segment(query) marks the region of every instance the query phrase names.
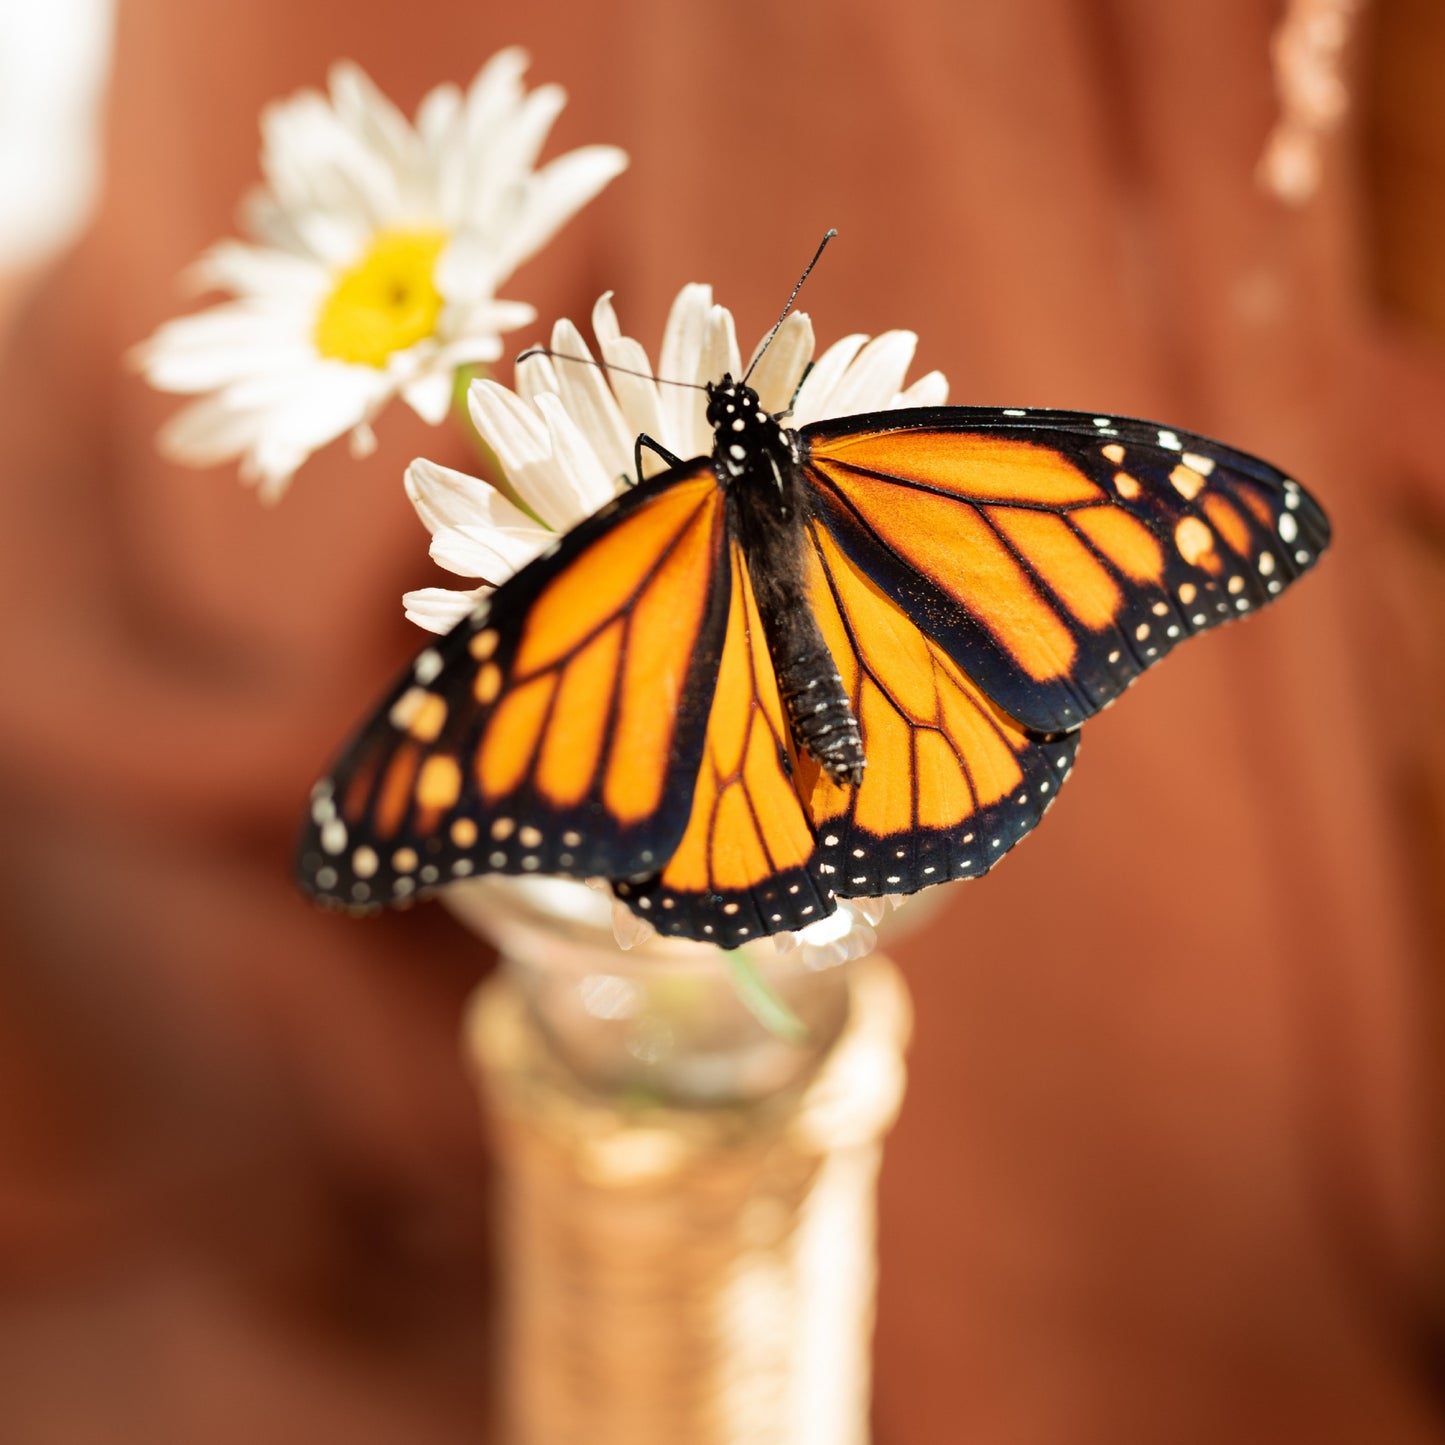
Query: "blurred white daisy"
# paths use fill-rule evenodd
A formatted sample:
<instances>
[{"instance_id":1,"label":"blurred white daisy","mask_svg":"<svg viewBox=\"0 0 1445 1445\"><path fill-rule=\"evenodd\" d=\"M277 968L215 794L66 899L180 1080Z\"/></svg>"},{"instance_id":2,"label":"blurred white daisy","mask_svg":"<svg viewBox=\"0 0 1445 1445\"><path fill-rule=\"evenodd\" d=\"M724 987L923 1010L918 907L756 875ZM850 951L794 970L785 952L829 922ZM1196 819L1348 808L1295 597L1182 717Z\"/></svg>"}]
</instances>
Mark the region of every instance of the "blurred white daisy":
<instances>
[{"instance_id":1,"label":"blurred white daisy","mask_svg":"<svg viewBox=\"0 0 1445 1445\"><path fill-rule=\"evenodd\" d=\"M485 481L419 458L407 469L405 487L431 537L431 557L446 570L483 583L467 591L426 587L403 597L409 619L434 632L448 632L484 595L633 481L635 438L644 432L684 460L711 453L705 394L685 387L660 385L648 377L700 383L743 374L732 314L713 302L711 287L696 284L683 287L670 311L656 373L643 346L620 331L609 292L593 308L592 325L602 360L642 376L534 354L517 364L514 391L490 379L473 382L468 396L472 420L505 469L505 483L520 506ZM943 404L949 384L936 370L905 386L918 337L906 331L847 336L824 352L813 366L813 329L806 313L792 312L759 362L750 379L765 409L778 414L790 408L792 426L861 412ZM565 356L588 358L594 355L573 323L561 319L553 328L550 349ZM666 465L655 453L643 452L643 474L651 476Z\"/></svg>"},{"instance_id":2,"label":"blurred white daisy","mask_svg":"<svg viewBox=\"0 0 1445 1445\"><path fill-rule=\"evenodd\" d=\"M499 358L502 333L532 321L533 308L496 297L499 285L628 164L625 154L614 146L584 146L537 168L535 163L566 97L555 84L524 90L525 53L510 48L491 58L467 90L443 84L426 95L411 123L353 63L338 63L330 73L330 97L308 90L266 109L262 118L264 184L244 204L243 225L255 242L223 241L202 256L191 275L200 290L231 292L233 300L164 325L134 352L136 362L159 390L203 395L164 426L159 441L166 454L198 467L240 458L242 476L273 501L310 453L348 431L358 454L375 446L369 423L398 394L432 425L446 418L457 368Z\"/></svg>"},{"instance_id":3,"label":"blurred white daisy","mask_svg":"<svg viewBox=\"0 0 1445 1445\"><path fill-rule=\"evenodd\" d=\"M635 438L643 431L684 460L710 453L713 443L702 392L654 383L650 376L700 383L743 374L733 319L704 284L683 287L670 311L656 373L640 343L622 335L608 293L593 308L592 325L602 359L643 376L537 355L519 362L512 391L491 380L474 381L468 394L472 420L499 460L516 504L485 481L419 458L406 472L406 491L432 536L431 555L445 569L484 583L469 590L430 588L405 594L407 617L431 631L448 632L482 597L635 479ZM789 315L749 379L765 409L775 414L790 410L792 426L866 411L944 404L949 384L936 370L905 386L918 337L907 331L845 337L813 361L814 339L809 317L796 312ZM874 929L893 899L840 900L837 912L799 932L774 937L779 952L796 952L802 967L818 968L867 954L877 941ZM549 882L551 906L577 920L594 916L597 895L560 881ZM617 943L627 949L651 940L654 928L614 898L611 919ZM592 355L576 326L563 319L552 329L551 350L584 359ZM643 452L643 474L652 476L666 465L655 453Z\"/></svg>"}]
</instances>

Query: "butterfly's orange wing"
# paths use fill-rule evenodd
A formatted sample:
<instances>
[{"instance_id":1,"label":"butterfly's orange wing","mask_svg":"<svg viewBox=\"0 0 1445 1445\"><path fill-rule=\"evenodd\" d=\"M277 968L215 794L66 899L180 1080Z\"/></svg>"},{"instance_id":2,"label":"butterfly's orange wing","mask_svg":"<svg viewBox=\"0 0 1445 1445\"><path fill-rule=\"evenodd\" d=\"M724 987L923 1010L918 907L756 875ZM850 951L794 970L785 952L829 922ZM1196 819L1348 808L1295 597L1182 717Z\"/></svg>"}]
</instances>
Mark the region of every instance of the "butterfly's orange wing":
<instances>
[{"instance_id":1,"label":"butterfly's orange wing","mask_svg":"<svg viewBox=\"0 0 1445 1445\"><path fill-rule=\"evenodd\" d=\"M1308 494L1270 465L1207 439L1146 423L1078 413L950 407L874 414L804 428L805 465L820 522L854 563L912 617L966 675L1009 715L1033 730L1056 732L1076 728L1186 637L1263 605L1314 564L1329 539L1328 522Z\"/></svg>"},{"instance_id":2,"label":"butterfly's orange wing","mask_svg":"<svg viewBox=\"0 0 1445 1445\"><path fill-rule=\"evenodd\" d=\"M796 758L742 548L730 543L730 612L687 829L666 866L649 879L615 882L616 893L662 931L733 947L772 933L805 927L835 911L832 893L820 872L814 837L794 783Z\"/></svg>"},{"instance_id":3,"label":"butterfly's orange wing","mask_svg":"<svg viewBox=\"0 0 1445 1445\"><path fill-rule=\"evenodd\" d=\"M843 898L913 892L944 880L981 876L1038 823L1072 768L1078 733L1047 737L1028 732L987 697L909 615L851 560L826 527L813 523L809 584L811 602L860 724L867 765L859 788L834 783L809 757L800 759L796 782L819 840L819 869L825 884Z\"/></svg>"},{"instance_id":4,"label":"butterfly's orange wing","mask_svg":"<svg viewBox=\"0 0 1445 1445\"><path fill-rule=\"evenodd\" d=\"M480 871L622 877L650 872L675 853L686 829L732 597L733 571L727 550L724 498L709 462L698 461L627 493L562 538L554 552L527 566L435 646L423 652L313 794L311 820L301 845L298 870L303 884L321 898L354 908L399 901L439 883Z\"/></svg>"}]
</instances>

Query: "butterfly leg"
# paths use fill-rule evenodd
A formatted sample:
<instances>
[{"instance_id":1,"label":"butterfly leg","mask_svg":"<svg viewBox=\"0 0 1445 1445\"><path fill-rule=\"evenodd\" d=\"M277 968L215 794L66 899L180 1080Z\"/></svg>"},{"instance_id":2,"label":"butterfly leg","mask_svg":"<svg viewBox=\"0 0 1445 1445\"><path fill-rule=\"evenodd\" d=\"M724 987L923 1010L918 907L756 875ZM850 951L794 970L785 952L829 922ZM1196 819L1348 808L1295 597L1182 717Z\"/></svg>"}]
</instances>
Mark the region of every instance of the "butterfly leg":
<instances>
[{"instance_id":1,"label":"butterfly leg","mask_svg":"<svg viewBox=\"0 0 1445 1445\"><path fill-rule=\"evenodd\" d=\"M670 467L679 467L684 465L684 461L673 454L646 433L642 433L637 436L635 444L634 471L635 481L639 483L643 480L642 463L642 452L644 447L658 455Z\"/></svg>"}]
</instances>

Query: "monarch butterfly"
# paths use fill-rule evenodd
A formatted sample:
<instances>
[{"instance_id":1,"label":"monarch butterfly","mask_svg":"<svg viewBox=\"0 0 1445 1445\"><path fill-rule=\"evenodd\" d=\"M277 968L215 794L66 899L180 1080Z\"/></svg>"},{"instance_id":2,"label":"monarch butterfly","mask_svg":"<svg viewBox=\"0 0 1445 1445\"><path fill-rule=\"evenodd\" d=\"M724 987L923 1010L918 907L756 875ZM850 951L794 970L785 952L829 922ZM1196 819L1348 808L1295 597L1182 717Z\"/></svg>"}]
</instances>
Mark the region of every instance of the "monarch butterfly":
<instances>
[{"instance_id":1,"label":"monarch butterfly","mask_svg":"<svg viewBox=\"0 0 1445 1445\"><path fill-rule=\"evenodd\" d=\"M1326 515L1304 489L1267 463L1188 432L1085 412L950 406L881 412L787 429L746 384L729 376L706 386L712 455L680 461L604 506L514 576L409 667L315 790L297 865L302 886L324 901L359 910L400 902L477 871L605 876L625 903L663 932L729 947L821 920L841 898L899 894L984 873L1036 826L1071 770L1082 724L1185 638L1262 606L1314 565L1330 538Z\"/></svg>"}]
</instances>

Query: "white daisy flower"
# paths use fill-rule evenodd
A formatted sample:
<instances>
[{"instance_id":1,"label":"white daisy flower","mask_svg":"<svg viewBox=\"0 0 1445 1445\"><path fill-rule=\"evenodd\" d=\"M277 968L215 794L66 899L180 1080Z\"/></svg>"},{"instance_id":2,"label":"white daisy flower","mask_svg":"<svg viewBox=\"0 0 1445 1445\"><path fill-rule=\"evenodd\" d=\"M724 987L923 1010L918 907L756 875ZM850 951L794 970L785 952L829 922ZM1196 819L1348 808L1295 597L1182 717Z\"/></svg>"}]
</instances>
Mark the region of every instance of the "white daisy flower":
<instances>
[{"instance_id":1,"label":"white daisy flower","mask_svg":"<svg viewBox=\"0 0 1445 1445\"><path fill-rule=\"evenodd\" d=\"M608 292L595 305L591 323L603 361L641 376L560 358L593 356L577 327L563 319L552 329L551 348L559 357L531 356L517 364L514 391L488 379L474 382L468 395L472 420L500 462L515 502L485 481L419 458L406 472L406 491L432 536L431 555L444 569L484 582L471 590L429 588L405 594L407 617L433 632L447 632L486 595L568 530L636 480L635 438L644 431L675 455L687 459L712 452L705 394L685 387L658 385L650 376L701 384L743 374L732 314L714 301L708 285L688 285L677 296L666 324L657 372L639 342L622 335ZM918 338L908 331L846 336L813 361L814 341L809 317L791 312L750 376L763 408L797 425L864 412L945 403L948 381L936 370L905 386ZM776 935L780 951L798 950L804 967L821 967L868 953L889 899L839 900L839 911L800 932ZM651 939L654 928L617 900L612 901L613 928L619 945L627 949ZM584 918L596 905L578 888L569 911ZM666 466L655 453L643 452L642 472L649 477Z\"/></svg>"},{"instance_id":2,"label":"white daisy flower","mask_svg":"<svg viewBox=\"0 0 1445 1445\"><path fill-rule=\"evenodd\" d=\"M713 302L710 286L683 287L670 311L656 373L643 346L620 331L609 292L598 299L591 320L602 360L642 376L534 354L517 364L514 391L490 379L473 382L468 396L472 421L499 459L514 502L484 480L418 458L406 471L406 490L432 537L431 555L446 570L483 583L470 591L428 587L404 595L407 617L428 630L445 633L495 587L569 529L635 481L635 437L644 432L684 460L712 452L704 393L681 386L658 385L650 376L700 384L743 373L732 314ZM792 312L757 365L750 380L764 408L775 414L791 409L791 425L871 411L944 404L948 383L938 370L904 386L918 338L910 331L848 336L825 351L813 366L813 332L807 313ZM551 349L563 356L589 358L594 355L573 323L562 319L552 328ZM641 460L645 477L665 469L660 456L645 450Z\"/></svg>"},{"instance_id":3,"label":"white daisy flower","mask_svg":"<svg viewBox=\"0 0 1445 1445\"><path fill-rule=\"evenodd\" d=\"M242 476L274 501L309 454L348 431L358 455L374 447L370 421L397 394L432 425L446 418L457 368L499 358L502 333L532 321L533 308L496 297L499 285L628 164L625 154L614 146L583 146L538 168L534 165L566 97L558 86L524 90L525 53L510 48L491 58L467 90L443 84L426 95L410 123L354 64L340 62L330 73L330 97L309 90L269 107L262 117L264 185L247 200L243 221L255 242L222 241L203 256L191 273L199 289L231 292L233 301L165 324L133 356L152 384L162 390L203 396L170 420L159 437L163 452L198 467L240 458Z\"/></svg>"}]
</instances>

